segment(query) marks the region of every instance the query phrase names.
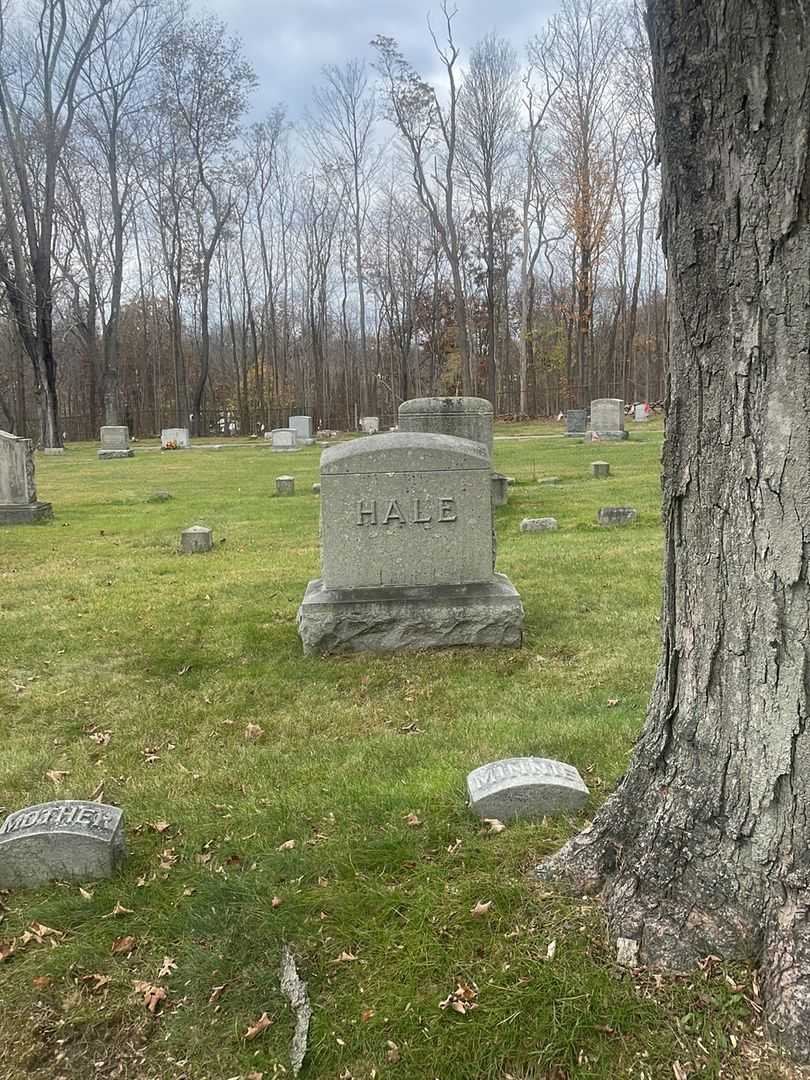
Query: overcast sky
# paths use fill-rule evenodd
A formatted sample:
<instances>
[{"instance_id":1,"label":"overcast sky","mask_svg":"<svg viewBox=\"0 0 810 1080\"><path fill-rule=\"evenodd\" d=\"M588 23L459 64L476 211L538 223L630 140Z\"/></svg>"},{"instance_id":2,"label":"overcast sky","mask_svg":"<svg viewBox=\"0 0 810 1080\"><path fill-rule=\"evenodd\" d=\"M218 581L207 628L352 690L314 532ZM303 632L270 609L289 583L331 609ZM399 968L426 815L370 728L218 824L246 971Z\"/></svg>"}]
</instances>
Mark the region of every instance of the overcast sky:
<instances>
[{"instance_id":1,"label":"overcast sky","mask_svg":"<svg viewBox=\"0 0 810 1080\"><path fill-rule=\"evenodd\" d=\"M441 0L196 0L195 8L218 15L242 38L246 54L255 67L259 82L251 114L259 116L278 103L286 102L290 119L298 119L308 104L312 86L318 81L322 67L356 57L370 58L369 41L378 33L396 38L406 56L422 74L430 76L436 65L425 19L429 11L434 26L439 26ZM557 7L557 0L457 0L458 14L454 22L454 32L463 56L476 41L492 30L509 39L521 57L526 40L541 29L544 21Z\"/></svg>"}]
</instances>

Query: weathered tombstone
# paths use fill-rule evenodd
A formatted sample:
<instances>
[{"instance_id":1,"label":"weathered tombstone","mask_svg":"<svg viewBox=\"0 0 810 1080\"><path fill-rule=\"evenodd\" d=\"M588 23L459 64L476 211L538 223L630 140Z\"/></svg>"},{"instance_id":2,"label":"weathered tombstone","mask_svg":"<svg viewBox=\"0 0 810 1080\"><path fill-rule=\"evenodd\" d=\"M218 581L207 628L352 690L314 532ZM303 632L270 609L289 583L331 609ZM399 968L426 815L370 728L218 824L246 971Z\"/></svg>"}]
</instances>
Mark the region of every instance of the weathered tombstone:
<instances>
[{"instance_id":1,"label":"weathered tombstone","mask_svg":"<svg viewBox=\"0 0 810 1080\"><path fill-rule=\"evenodd\" d=\"M635 422L647 422L649 418L650 408L648 404L645 402L643 403L636 403L634 406L634 418Z\"/></svg>"},{"instance_id":2,"label":"weathered tombstone","mask_svg":"<svg viewBox=\"0 0 810 1080\"><path fill-rule=\"evenodd\" d=\"M294 495L294 486L295 484L294 477L289 475L284 475L276 478L276 491L277 495L285 496Z\"/></svg>"},{"instance_id":3,"label":"weathered tombstone","mask_svg":"<svg viewBox=\"0 0 810 1080\"><path fill-rule=\"evenodd\" d=\"M291 428L280 428L275 429L271 432L272 450L278 452L289 452L298 450L297 435L295 429Z\"/></svg>"},{"instance_id":4,"label":"weathered tombstone","mask_svg":"<svg viewBox=\"0 0 810 1080\"><path fill-rule=\"evenodd\" d=\"M493 472L491 476L491 489L493 504L498 507L508 504L509 489L508 478L504 475L499 473Z\"/></svg>"},{"instance_id":5,"label":"weathered tombstone","mask_svg":"<svg viewBox=\"0 0 810 1080\"><path fill-rule=\"evenodd\" d=\"M601 461L591 462L591 473L593 478L607 478L610 474L610 466L608 462Z\"/></svg>"},{"instance_id":6,"label":"weathered tombstone","mask_svg":"<svg viewBox=\"0 0 810 1080\"><path fill-rule=\"evenodd\" d=\"M129 444L129 432L127 426L101 426L100 433L101 448L97 452L97 456L101 459L131 458L134 454Z\"/></svg>"},{"instance_id":7,"label":"weathered tombstone","mask_svg":"<svg viewBox=\"0 0 810 1080\"><path fill-rule=\"evenodd\" d=\"M161 449L184 449L190 447L190 440L188 428L170 428L161 430Z\"/></svg>"},{"instance_id":8,"label":"weathered tombstone","mask_svg":"<svg viewBox=\"0 0 810 1080\"><path fill-rule=\"evenodd\" d=\"M212 530L206 526L196 525L182 531L181 536L181 551L186 554L204 553L210 551L213 546Z\"/></svg>"},{"instance_id":9,"label":"weathered tombstone","mask_svg":"<svg viewBox=\"0 0 810 1080\"><path fill-rule=\"evenodd\" d=\"M587 426L588 410L583 408L568 409L565 413L566 436L575 437L584 437Z\"/></svg>"},{"instance_id":10,"label":"weathered tombstone","mask_svg":"<svg viewBox=\"0 0 810 1080\"><path fill-rule=\"evenodd\" d=\"M485 446L491 458L493 447L493 407L488 400L475 397L438 397L412 399L404 402L398 407L399 431L440 433L473 440Z\"/></svg>"},{"instance_id":11,"label":"weathered tombstone","mask_svg":"<svg viewBox=\"0 0 810 1080\"><path fill-rule=\"evenodd\" d=\"M520 645L524 614L519 595L505 576L493 572L492 505L489 454L481 444L444 435L400 432L379 435L334 446L324 452L321 459L321 579L310 582L297 618L305 653L414 650L461 645Z\"/></svg>"},{"instance_id":12,"label":"weathered tombstone","mask_svg":"<svg viewBox=\"0 0 810 1080\"><path fill-rule=\"evenodd\" d=\"M541 518L527 518L522 520L520 524L520 532L538 532L556 530L558 526L557 520L552 517L543 517Z\"/></svg>"},{"instance_id":13,"label":"weathered tombstone","mask_svg":"<svg viewBox=\"0 0 810 1080\"><path fill-rule=\"evenodd\" d=\"M579 811L584 806L589 796L589 792L577 769L569 764L550 759L534 757L515 757L501 760L481 766L468 774L467 785L470 807L475 814L483 818L540 820L545 816Z\"/></svg>"},{"instance_id":14,"label":"weathered tombstone","mask_svg":"<svg viewBox=\"0 0 810 1080\"><path fill-rule=\"evenodd\" d=\"M54 880L82 882L111 876L126 852L122 811L117 807L88 801L64 800L31 806L9 814L0 828L0 889L36 888Z\"/></svg>"},{"instance_id":15,"label":"weathered tombstone","mask_svg":"<svg viewBox=\"0 0 810 1080\"><path fill-rule=\"evenodd\" d=\"M598 511L597 518L598 524L605 527L622 526L631 524L637 520L637 512L634 508L626 507L603 507Z\"/></svg>"},{"instance_id":16,"label":"weathered tombstone","mask_svg":"<svg viewBox=\"0 0 810 1080\"><path fill-rule=\"evenodd\" d=\"M310 446L314 444L312 428L312 417L304 415L290 416L288 422L288 427L296 431L297 441L300 445L306 446Z\"/></svg>"},{"instance_id":17,"label":"weathered tombstone","mask_svg":"<svg viewBox=\"0 0 810 1080\"><path fill-rule=\"evenodd\" d=\"M361 418L359 422L360 430L367 434L377 434L379 431L379 417L375 416L367 416Z\"/></svg>"},{"instance_id":18,"label":"weathered tombstone","mask_svg":"<svg viewBox=\"0 0 810 1080\"><path fill-rule=\"evenodd\" d=\"M0 525L36 523L52 518L52 505L37 501L32 441L0 431Z\"/></svg>"},{"instance_id":19,"label":"weathered tombstone","mask_svg":"<svg viewBox=\"0 0 810 1080\"><path fill-rule=\"evenodd\" d=\"M591 402L591 409L590 428L585 435L585 441L616 440L622 440L629 437L624 427L624 402L620 399L597 399Z\"/></svg>"}]
</instances>

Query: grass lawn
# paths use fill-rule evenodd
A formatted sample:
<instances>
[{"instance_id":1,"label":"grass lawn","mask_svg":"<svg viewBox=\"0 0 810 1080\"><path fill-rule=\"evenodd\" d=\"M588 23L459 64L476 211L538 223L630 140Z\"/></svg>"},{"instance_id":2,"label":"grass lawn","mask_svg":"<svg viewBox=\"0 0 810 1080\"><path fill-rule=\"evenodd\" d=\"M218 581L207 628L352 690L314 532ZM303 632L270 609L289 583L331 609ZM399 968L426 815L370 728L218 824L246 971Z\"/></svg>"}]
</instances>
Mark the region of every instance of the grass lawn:
<instances>
[{"instance_id":1,"label":"grass lawn","mask_svg":"<svg viewBox=\"0 0 810 1080\"><path fill-rule=\"evenodd\" d=\"M402 657L303 659L294 620L307 580L318 575L317 447L286 456L254 445L160 453L137 443L133 460L97 461L94 445L71 447L63 458L37 456L39 496L55 506L51 525L0 529L0 799L6 811L54 798L102 796L125 810L130 855L114 880L0 897L0 1078L221 1080L288 1075L293 1018L279 987L280 950L285 941L294 949L315 1010L303 1076L315 1080L571 1080L575 1078L787 1076L762 1042L749 974L711 962L688 978L625 972L611 962L597 905L537 887L527 873L538 859L561 844L585 819L514 825L489 834L465 808L465 774L487 760L529 753L574 762L592 789L591 814L622 773L644 713L658 648L660 421L631 427L631 441L592 448L561 437L496 441L496 467L516 480L508 506L497 510L498 564L522 594L527 617L524 648L512 651L460 650ZM198 521L214 528L215 549L209 556L178 556L179 530ZM636 506L640 521L627 529L600 530L594 516L603 504ZM477 988L477 1008L463 1016L437 1007L462 979ZM556 533L520 535L522 516L556 516ZM139 980L166 990L155 1016L133 987ZM500 425L498 434L558 434L561 425ZM275 475L295 474L296 497L273 496ZM611 479L591 480L589 462L610 461ZM244 1035L265 1012L271 1025L252 1040ZM172 493L170 502L147 501L158 488ZM492 906L482 919L470 915L478 901Z\"/></svg>"}]
</instances>

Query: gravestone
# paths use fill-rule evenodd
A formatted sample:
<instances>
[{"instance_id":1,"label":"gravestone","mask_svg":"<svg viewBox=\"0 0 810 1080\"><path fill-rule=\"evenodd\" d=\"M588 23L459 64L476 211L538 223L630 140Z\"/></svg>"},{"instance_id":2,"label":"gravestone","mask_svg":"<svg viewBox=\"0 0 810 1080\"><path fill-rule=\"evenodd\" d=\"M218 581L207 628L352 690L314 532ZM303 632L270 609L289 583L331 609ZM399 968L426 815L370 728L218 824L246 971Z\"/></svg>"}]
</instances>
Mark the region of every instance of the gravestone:
<instances>
[{"instance_id":1,"label":"gravestone","mask_svg":"<svg viewBox=\"0 0 810 1080\"><path fill-rule=\"evenodd\" d=\"M52 505L37 500L33 451L33 444L31 440L0 431L0 525L38 523L52 518Z\"/></svg>"},{"instance_id":2,"label":"gravestone","mask_svg":"<svg viewBox=\"0 0 810 1080\"><path fill-rule=\"evenodd\" d=\"M42 453L46 456L61 456L65 454L65 447L46 447L42 449Z\"/></svg>"},{"instance_id":3,"label":"gravestone","mask_svg":"<svg viewBox=\"0 0 810 1080\"><path fill-rule=\"evenodd\" d=\"M517 757L505 759L484 765L470 772L467 777L467 787L470 806L473 812L482 818L539 820L550 815L576 812L585 805L590 793L576 768L569 764L550 759L535 757Z\"/></svg>"},{"instance_id":4,"label":"gravestone","mask_svg":"<svg viewBox=\"0 0 810 1080\"><path fill-rule=\"evenodd\" d=\"M161 448L184 449L190 447L190 438L188 428L168 428L161 431Z\"/></svg>"},{"instance_id":5,"label":"gravestone","mask_svg":"<svg viewBox=\"0 0 810 1080\"><path fill-rule=\"evenodd\" d=\"M9 814L0 828L0 889L23 888L37 888L53 880L81 882L110 877L125 854L123 814L118 807L88 801L64 800L31 806Z\"/></svg>"},{"instance_id":6,"label":"gravestone","mask_svg":"<svg viewBox=\"0 0 810 1080\"><path fill-rule=\"evenodd\" d=\"M597 478L607 478L610 474L610 466L608 462L601 461L591 462L591 469L592 477Z\"/></svg>"},{"instance_id":7,"label":"gravestone","mask_svg":"<svg viewBox=\"0 0 810 1080\"><path fill-rule=\"evenodd\" d=\"M359 422L360 430L367 434L375 434L379 432L379 417L375 416L368 416L366 417L362 417Z\"/></svg>"},{"instance_id":8,"label":"gravestone","mask_svg":"<svg viewBox=\"0 0 810 1080\"><path fill-rule=\"evenodd\" d=\"M272 450L278 452L290 452L298 450L297 434L295 429L291 428L280 428L275 429L271 432Z\"/></svg>"},{"instance_id":9,"label":"gravestone","mask_svg":"<svg viewBox=\"0 0 810 1080\"><path fill-rule=\"evenodd\" d=\"M558 526L557 520L552 517L543 517L541 518L527 518L522 520L520 524L520 532L538 532L556 530Z\"/></svg>"},{"instance_id":10,"label":"gravestone","mask_svg":"<svg viewBox=\"0 0 810 1080\"><path fill-rule=\"evenodd\" d=\"M295 482L293 476L285 475L276 478L276 494L282 496L294 495L294 488Z\"/></svg>"},{"instance_id":11,"label":"gravestone","mask_svg":"<svg viewBox=\"0 0 810 1080\"><path fill-rule=\"evenodd\" d=\"M508 504L509 488L508 478L504 475L499 473L493 472L491 476L491 489L493 504L498 507Z\"/></svg>"},{"instance_id":12,"label":"gravestone","mask_svg":"<svg viewBox=\"0 0 810 1080\"><path fill-rule=\"evenodd\" d=\"M591 442L605 440L622 440L629 437L624 427L624 402L620 399L606 398L608 399L597 399L591 402L590 428L585 435L585 442Z\"/></svg>"},{"instance_id":13,"label":"gravestone","mask_svg":"<svg viewBox=\"0 0 810 1080\"><path fill-rule=\"evenodd\" d=\"M135 452L129 447L129 434L128 427L107 425L100 428L101 447L97 452L97 456L102 459L132 458Z\"/></svg>"},{"instance_id":14,"label":"gravestone","mask_svg":"<svg viewBox=\"0 0 810 1080\"><path fill-rule=\"evenodd\" d=\"M439 433L473 440L485 446L491 459L493 447L493 407L488 400L475 397L437 397L412 399L404 402L398 408L399 431Z\"/></svg>"},{"instance_id":15,"label":"gravestone","mask_svg":"<svg viewBox=\"0 0 810 1080\"><path fill-rule=\"evenodd\" d=\"M603 507L598 511L597 518L599 525L606 527L622 526L631 524L637 520L637 512L634 508L624 507Z\"/></svg>"},{"instance_id":16,"label":"gravestone","mask_svg":"<svg viewBox=\"0 0 810 1080\"><path fill-rule=\"evenodd\" d=\"M289 416L288 427L296 431L297 441L300 445L306 446L310 446L314 444L312 428L312 417L304 415Z\"/></svg>"},{"instance_id":17,"label":"gravestone","mask_svg":"<svg viewBox=\"0 0 810 1080\"><path fill-rule=\"evenodd\" d=\"M588 410L583 408L568 409L565 413L566 436L575 437L584 437L587 426Z\"/></svg>"},{"instance_id":18,"label":"gravestone","mask_svg":"<svg viewBox=\"0 0 810 1080\"><path fill-rule=\"evenodd\" d=\"M186 554L204 553L210 551L213 546L212 530L206 526L196 525L182 531L181 536L181 551Z\"/></svg>"},{"instance_id":19,"label":"gravestone","mask_svg":"<svg viewBox=\"0 0 810 1080\"><path fill-rule=\"evenodd\" d=\"M650 406L645 402L643 403L636 403L634 406L634 420L637 422L648 422L651 409L650 411Z\"/></svg>"},{"instance_id":20,"label":"gravestone","mask_svg":"<svg viewBox=\"0 0 810 1080\"><path fill-rule=\"evenodd\" d=\"M461 645L520 645L523 613L519 595L505 576L493 572L493 529L489 454L481 444L445 435L400 432L379 435L334 446L323 452L320 472L321 578L310 582L297 618L305 653L414 650Z\"/></svg>"}]
</instances>

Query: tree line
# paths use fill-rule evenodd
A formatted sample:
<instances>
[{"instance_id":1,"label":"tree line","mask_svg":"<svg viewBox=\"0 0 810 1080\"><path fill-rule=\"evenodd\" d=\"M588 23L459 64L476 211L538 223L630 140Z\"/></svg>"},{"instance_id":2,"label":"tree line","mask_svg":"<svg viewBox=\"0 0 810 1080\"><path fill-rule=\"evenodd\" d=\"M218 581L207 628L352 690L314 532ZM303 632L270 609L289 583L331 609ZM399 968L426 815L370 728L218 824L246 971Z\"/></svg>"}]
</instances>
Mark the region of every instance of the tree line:
<instances>
[{"instance_id":1,"label":"tree line","mask_svg":"<svg viewBox=\"0 0 810 1080\"><path fill-rule=\"evenodd\" d=\"M289 411L310 413L323 428L352 429L366 413L394 423L398 404L409 397L460 393L487 396L500 416L546 416L602 395L656 401L664 396L664 271L656 238L658 192L649 52L640 14L624 0L562 0L559 12L519 47L491 33L465 51L455 37L456 13L444 3L426 28L442 78L430 83L387 35L357 45L366 57L324 67L303 118L293 123L282 104L249 122L258 81L239 40L215 16L193 17L176 0L41 0L25 10L0 2L0 425L57 448L65 438L95 438L100 424L126 423L136 435L174 424L199 433L250 433L285 422Z\"/></svg>"}]
</instances>

